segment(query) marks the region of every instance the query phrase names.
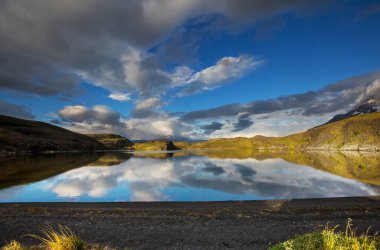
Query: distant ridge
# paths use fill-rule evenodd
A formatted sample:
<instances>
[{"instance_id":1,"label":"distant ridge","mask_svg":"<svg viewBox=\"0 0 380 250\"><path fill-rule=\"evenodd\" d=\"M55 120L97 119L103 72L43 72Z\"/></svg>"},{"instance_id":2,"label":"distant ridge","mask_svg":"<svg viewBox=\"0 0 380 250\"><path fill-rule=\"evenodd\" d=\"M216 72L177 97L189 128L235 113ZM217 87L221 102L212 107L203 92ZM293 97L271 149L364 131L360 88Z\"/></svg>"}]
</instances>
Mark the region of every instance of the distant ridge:
<instances>
[{"instance_id":1,"label":"distant ridge","mask_svg":"<svg viewBox=\"0 0 380 250\"><path fill-rule=\"evenodd\" d=\"M336 115L325 124L331 123L354 116L371 113L380 111L380 100L376 98L371 98L355 107L354 109L344 114L340 114Z\"/></svg>"}]
</instances>

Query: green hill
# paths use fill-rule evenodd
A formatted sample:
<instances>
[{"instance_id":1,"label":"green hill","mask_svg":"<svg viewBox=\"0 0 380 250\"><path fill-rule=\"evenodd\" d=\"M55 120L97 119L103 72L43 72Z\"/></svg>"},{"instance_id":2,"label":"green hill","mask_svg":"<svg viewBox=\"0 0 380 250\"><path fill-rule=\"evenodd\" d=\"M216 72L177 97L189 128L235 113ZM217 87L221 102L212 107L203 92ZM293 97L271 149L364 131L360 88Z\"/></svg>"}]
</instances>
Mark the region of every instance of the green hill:
<instances>
[{"instance_id":1,"label":"green hill","mask_svg":"<svg viewBox=\"0 0 380 250\"><path fill-rule=\"evenodd\" d=\"M256 136L252 138L246 138L242 137L234 138L226 138L212 139L207 141L194 143L185 146L184 149L239 149L247 148L279 150L330 150L334 151L338 150L345 151L353 150L364 151L380 151L380 112L375 112L351 117L338 121L313 128L307 131L283 137L274 137Z\"/></svg>"},{"instance_id":2,"label":"green hill","mask_svg":"<svg viewBox=\"0 0 380 250\"><path fill-rule=\"evenodd\" d=\"M96 150L105 148L101 143L90 137L67 130L47 123L20 119L12 117L0 115L0 152L30 152L53 151L68 151L91 150Z\"/></svg>"},{"instance_id":3,"label":"green hill","mask_svg":"<svg viewBox=\"0 0 380 250\"><path fill-rule=\"evenodd\" d=\"M131 149L131 148L134 144L133 142L126 138L122 136L113 134L87 134L87 136L91 137L103 144L106 148L107 149L112 150Z\"/></svg>"},{"instance_id":4,"label":"green hill","mask_svg":"<svg viewBox=\"0 0 380 250\"><path fill-rule=\"evenodd\" d=\"M141 142L135 142L134 147L133 145L134 150L139 151L157 151L174 150L178 150L179 148L175 145L174 145L172 141L162 140L151 140L153 141Z\"/></svg>"}]
</instances>

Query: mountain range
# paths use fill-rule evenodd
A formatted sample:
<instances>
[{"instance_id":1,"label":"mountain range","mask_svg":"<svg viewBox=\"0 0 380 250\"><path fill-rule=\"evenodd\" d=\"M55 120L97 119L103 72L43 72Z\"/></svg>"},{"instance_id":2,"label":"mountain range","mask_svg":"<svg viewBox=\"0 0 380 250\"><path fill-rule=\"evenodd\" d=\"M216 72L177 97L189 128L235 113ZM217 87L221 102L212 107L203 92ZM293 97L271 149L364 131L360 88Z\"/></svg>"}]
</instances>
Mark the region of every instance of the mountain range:
<instances>
[{"instance_id":1,"label":"mountain range","mask_svg":"<svg viewBox=\"0 0 380 250\"><path fill-rule=\"evenodd\" d=\"M53 151L114 150L136 150L140 151L149 150L208 149L246 149L273 150L312 150L335 151L380 151L380 111L380 100L372 98L357 106L347 113L337 115L324 124L306 131L283 137L267 137L258 135L250 138L246 137L228 138L217 138L199 142L188 142L161 140L134 142L120 135L108 134L96 134L82 135L47 123L20 119L12 117L0 115L0 152L30 152Z\"/></svg>"}]
</instances>

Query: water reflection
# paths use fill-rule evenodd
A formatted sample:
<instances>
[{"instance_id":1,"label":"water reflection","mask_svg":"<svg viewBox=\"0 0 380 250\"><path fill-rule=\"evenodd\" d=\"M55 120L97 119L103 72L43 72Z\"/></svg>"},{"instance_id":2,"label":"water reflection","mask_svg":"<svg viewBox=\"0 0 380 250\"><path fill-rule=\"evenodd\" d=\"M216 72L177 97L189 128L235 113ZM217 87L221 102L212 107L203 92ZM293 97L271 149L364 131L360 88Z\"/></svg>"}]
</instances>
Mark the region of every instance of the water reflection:
<instances>
[{"instance_id":1,"label":"water reflection","mask_svg":"<svg viewBox=\"0 0 380 250\"><path fill-rule=\"evenodd\" d=\"M46 157L40 156L35 159L19 158L0 162L0 168L5 169L1 176L1 187L9 187L0 191L0 201L141 201L160 201L164 200L183 201L208 200L226 200L333 197L380 195L380 173L379 166L380 158L378 154L360 154L356 153L344 154L292 152L212 151L183 152L185 151L166 153L137 153L133 155L125 153L115 153L68 156L58 155ZM11 181L15 185L33 183L9 188ZM16 168L12 169L12 162L15 163ZM28 167L19 167L25 165L35 165Z\"/></svg>"}]
</instances>

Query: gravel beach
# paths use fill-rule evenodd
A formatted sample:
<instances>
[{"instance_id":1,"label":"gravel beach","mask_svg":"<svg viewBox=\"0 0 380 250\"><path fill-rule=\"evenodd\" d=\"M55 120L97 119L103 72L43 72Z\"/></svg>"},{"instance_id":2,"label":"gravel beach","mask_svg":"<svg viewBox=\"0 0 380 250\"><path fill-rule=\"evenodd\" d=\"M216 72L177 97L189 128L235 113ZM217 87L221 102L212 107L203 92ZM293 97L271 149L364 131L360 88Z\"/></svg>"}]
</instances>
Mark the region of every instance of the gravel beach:
<instances>
[{"instance_id":1,"label":"gravel beach","mask_svg":"<svg viewBox=\"0 0 380 250\"><path fill-rule=\"evenodd\" d=\"M380 197L345 198L259 201L205 202L147 202L125 203L0 203L0 241L2 245L14 239L29 245L38 243L27 234L38 234L43 225L50 225L55 227L59 224L67 226L80 236L85 241L115 248L146 249L264 249L276 243L283 241L296 235L323 229L328 222L331 227L340 224L340 229L344 230L347 219L351 218L358 233L363 233L371 226L370 234L380 230Z\"/></svg>"}]
</instances>

